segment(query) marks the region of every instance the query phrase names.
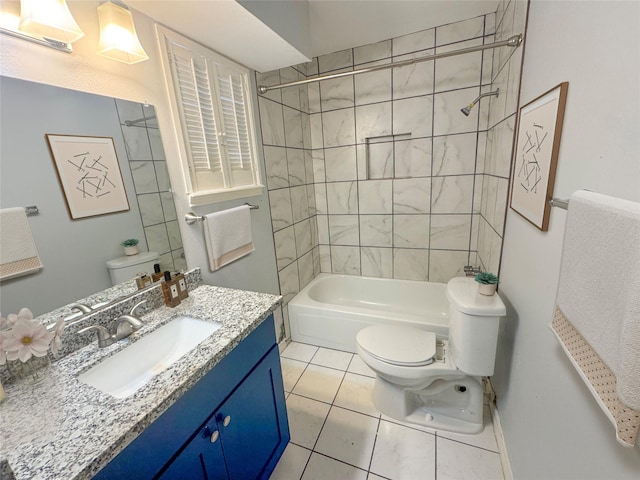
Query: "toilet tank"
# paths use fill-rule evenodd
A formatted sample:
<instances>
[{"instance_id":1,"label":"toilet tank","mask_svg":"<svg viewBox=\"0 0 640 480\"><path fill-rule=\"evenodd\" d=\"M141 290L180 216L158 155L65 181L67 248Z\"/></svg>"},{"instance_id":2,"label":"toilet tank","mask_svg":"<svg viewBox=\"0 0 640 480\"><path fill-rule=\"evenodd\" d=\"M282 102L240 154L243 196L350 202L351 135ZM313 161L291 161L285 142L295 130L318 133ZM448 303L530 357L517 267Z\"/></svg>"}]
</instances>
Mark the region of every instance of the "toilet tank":
<instances>
[{"instance_id":1,"label":"toilet tank","mask_svg":"<svg viewBox=\"0 0 640 480\"><path fill-rule=\"evenodd\" d=\"M447 297L449 301L450 315L449 352L453 361L460 370L469 375L478 376L489 376L493 374L494 369L500 317L506 315L506 308L500 297L496 294L489 296L478 294L477 285L473 278L465 278L457 277L450 280L447 285Z\"/></svg>"},{"instance_id":2,"label":"toilet tank","mask_svg":"<svg viewBox=\"0 0 640 480\"><path fill-rule=\"evenodd\" d=\"M149 275L154 272L153 265L158 262L159 254L155 252L141 252L135 255L119 257L106 262L108 268L112 283L114 285L130 280L137 276L141 273L145 273Z\"/></svg>"}]
</instances>

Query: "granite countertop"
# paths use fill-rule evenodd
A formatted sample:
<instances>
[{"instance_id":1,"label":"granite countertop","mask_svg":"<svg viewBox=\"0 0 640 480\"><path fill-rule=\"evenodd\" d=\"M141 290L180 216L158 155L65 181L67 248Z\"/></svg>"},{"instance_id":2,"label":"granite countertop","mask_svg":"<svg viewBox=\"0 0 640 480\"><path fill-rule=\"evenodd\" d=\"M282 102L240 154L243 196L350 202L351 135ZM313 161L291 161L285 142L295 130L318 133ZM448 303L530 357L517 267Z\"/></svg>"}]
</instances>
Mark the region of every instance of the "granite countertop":
<instances>
[{"instance_id":1,"label":"granite countertop","mask_svg":"<svg viewBox=\"0 0 640 480\"><path fill-rule=\"evenodd\" d=\"M17 480L28 479L58 480L90 478L112 459L179 398L185 392L217 364L276 308L281 298L274 295L203 285L190 292L190 296L175 308L161 307L142 317L144 326L129 337L101 350L95 342L52 364L48 377L40 385L18 382L6 388L7 400L0 405L0 466L6 459ZM86 371L100 361L181 314L204 320L222 322L222 327L167 369L154 377L133 395L124 399L117 399L77 380L77 375Z\"/></svg>"}]
</instances>

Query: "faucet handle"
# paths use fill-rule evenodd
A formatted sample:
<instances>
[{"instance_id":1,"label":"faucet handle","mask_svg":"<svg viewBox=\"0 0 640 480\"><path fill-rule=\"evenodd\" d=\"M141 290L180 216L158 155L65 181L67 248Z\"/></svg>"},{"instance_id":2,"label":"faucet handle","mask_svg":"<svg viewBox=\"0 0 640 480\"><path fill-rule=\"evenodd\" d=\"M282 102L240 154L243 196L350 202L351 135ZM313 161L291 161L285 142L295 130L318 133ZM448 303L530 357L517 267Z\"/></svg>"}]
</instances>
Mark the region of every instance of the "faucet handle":
<instances>
[{"instance_id":1,"label":"faucet handle","mask_svg":"<svg viewBox=\"0 0 640 480\"><path fill-rule=\"evenodd\" d=\"M109 331L105 327L95 324L97 325L91 325L79 330L78 333L80 334L88 332L95 330L98 335L98 346L101 348L111 345L115 340Z\"/></svg>"}]
</instances>

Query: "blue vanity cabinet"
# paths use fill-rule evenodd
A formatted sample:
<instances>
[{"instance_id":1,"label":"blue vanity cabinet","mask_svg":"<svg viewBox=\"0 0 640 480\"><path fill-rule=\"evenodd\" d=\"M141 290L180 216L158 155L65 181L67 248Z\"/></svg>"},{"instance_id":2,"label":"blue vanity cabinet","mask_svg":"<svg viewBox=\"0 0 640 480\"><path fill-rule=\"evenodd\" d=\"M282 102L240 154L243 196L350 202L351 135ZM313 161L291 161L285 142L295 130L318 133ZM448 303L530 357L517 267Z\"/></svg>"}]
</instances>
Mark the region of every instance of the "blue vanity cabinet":
<instances>
[{"instance_id":1,"label":"blue vanity cabinet","mask_svg":"<svg viewBox=\"0 0 640 480\"><path fill-rule=\"evenodd\" d=\"M223 480L268 479L289 441L289 432L278 348L275 342L273 318L269 317L155 421L93 478L102 480L124 478L174 480Z\"/></svg>"}]
</instances>

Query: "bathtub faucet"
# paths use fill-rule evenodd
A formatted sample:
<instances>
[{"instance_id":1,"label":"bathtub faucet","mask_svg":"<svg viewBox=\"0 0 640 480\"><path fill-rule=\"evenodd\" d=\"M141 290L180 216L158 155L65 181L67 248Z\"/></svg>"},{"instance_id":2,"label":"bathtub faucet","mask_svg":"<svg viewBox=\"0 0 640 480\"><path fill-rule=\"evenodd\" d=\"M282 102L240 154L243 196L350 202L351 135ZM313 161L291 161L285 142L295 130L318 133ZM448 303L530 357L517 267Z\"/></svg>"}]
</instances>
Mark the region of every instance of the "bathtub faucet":
<instances>
[{"instance_id":1,"label":"bathtub faucet","mask_svg":"<svg viewBox=\"0 0 640 480\"><path fill-rule=\"evenodd\" d=\"M464 270L466 277L473 277L477 274L481 272L481 267L475 267L470 265L466 265L465 267L464 265Z\"/></svg>"}]
</instances>

